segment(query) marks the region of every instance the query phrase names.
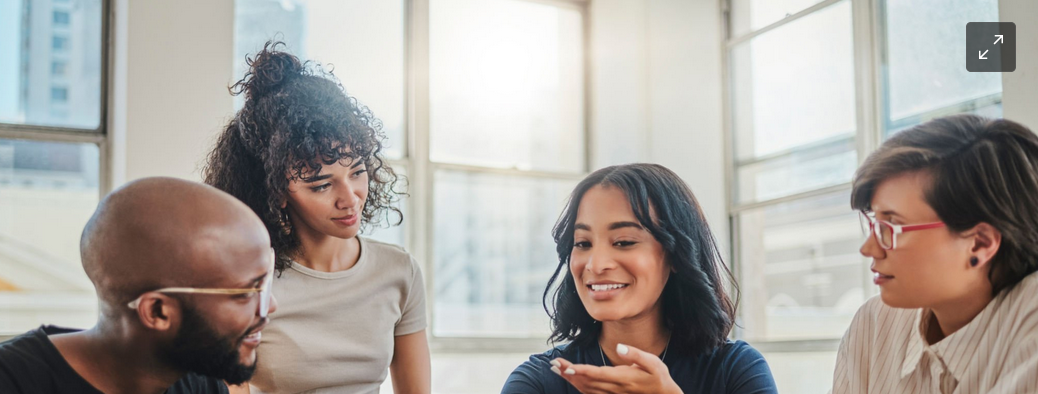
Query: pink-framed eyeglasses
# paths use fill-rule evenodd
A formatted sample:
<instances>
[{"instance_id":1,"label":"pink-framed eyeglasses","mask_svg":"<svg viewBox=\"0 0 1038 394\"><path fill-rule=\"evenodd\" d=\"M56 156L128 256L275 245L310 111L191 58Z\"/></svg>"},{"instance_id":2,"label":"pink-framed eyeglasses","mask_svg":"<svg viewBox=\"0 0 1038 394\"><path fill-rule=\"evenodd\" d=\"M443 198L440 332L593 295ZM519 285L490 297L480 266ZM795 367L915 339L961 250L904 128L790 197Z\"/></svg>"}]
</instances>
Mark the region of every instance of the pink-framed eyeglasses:
<instances>
[{"instance_id":1,"label":"pink-framed eyeglasses","mask_svg":"<svg viewBox=\"0 0 1038 394\"><path fill-rule=\"evenodd\" d=\"M251 295L259 294L259 300L258 313L261 318L267 318L271 299L271 289L274 269L273 262L274 256L272 252L272 264L267 273L256 288L236 288L232 289L224 288L203 288L181 287L170 287L147 291L126 305L132 309L136 309L144 295L151 292L166 293L212 294L223 295L236 295L247 294Z\"/></svg>"},{"instance_id":2,"label":"pink-framed eyeglasses","mask_svg":"<svg viewBox=\"0 0 1038 394\"><path fill-rule=\"evenodd\" d=\"M888 250L896 249L897 245L897 235L907 232L930 229L939 228L946 226L943 222L936 222L923 224L907 225L898 225L882 220L876 219L873 213L860 212L860 214L869 224L871 235L874 235L879 244L883 249Z\"/></svg>"}]
</instances>

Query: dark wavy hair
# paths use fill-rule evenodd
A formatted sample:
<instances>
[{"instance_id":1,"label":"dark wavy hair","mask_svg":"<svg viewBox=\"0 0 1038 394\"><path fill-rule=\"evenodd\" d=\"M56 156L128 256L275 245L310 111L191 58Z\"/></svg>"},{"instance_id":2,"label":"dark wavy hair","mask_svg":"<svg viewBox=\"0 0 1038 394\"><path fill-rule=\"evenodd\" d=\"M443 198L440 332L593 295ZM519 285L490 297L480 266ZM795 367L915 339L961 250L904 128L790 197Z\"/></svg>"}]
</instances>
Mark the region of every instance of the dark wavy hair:
<instances>
[{"instance_id":1,"label":"dark wavy hair","mask_svg":"<svg viewBox=\"0 0 1038 394\"><path fill-rule=\"evenodd\" d=\"M688 186L671 170L657 164L628 164L603 168L589 175L577 185L553 230L559 258L559 263L543 295L544 308L551 319L552 329L551 342L571 341L576 346L584 347L593 344L599 336L601 328L589 314L579 298L573 276L568 267L574 243L574 227L580 202L587 190L599 185L615 186L624 192L637 219L662 246L665 253L665 263L673 269L661 295L663 323L671 332L670 350L689 354L702 354L723 346L734 324L736 307L725 288L727 283L737 295L738 288L730 271L724 264L714 238L698 203Z\"/></svg>"},{"instance_id":2,"label":"dark wavy hair","mask_svg":"<svg viewBox=\"0 0 1038 394\"><path fill-rule=\"evenodd\" d=\"M1038 136L1021 124L1006 119L993 119L972 115L956 115L936 119L895 134L869 156L855 174L851 196L851 208L870 212L873 194L882 181L907 172L925 171L931 174L931 183L924 193L924 197L950 231L959 233L967 231L982 222L990 224L1002 233L1001 246L990 262L991 266L988 275L994 294L1013 287L1025 277L1038 270L1038 145Z\"/></svg>"},{"instance_id":3,"label":"dark wavy hair","mask_svg":"<svg viewBox=\"0 0 1038 394\"><path fill-rule=\"evenodd\" d=\"M289 260L299 251L300 243L295 231L285 234L281 224L281 204L287 196L289 180L304 178L309 171L319 172L323 165L331 165L345 159L363 161L369 172L369 193L361 214L363 230L385 221L396 226L402 222L401 211L392 205L402 193L394 189L401 178L386 164L382 154L384 135L380 121L373 116L370 110L348 95L332 73L309 61L303 63L296 57L279 49L285 43L269 40L258 54L245 58L249 68L243 78L228 88L232 95L245 94L245 104L223 130L203 169L204 182L236 197L248 205L265 223L277 256L275 267L279 273L285 269ZM397 217L394 224L390 219L391 213Z\"/></svg>"}]
</instances>

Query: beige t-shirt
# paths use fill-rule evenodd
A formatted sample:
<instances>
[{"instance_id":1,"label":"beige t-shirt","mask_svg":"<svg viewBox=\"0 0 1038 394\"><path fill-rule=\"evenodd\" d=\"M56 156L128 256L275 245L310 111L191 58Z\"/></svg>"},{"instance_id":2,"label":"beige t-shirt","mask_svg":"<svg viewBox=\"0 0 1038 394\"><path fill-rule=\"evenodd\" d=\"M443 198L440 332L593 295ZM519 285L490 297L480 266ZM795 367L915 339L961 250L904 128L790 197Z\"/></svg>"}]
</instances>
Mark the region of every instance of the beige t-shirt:
<instances>
[{"instance_id":1,"label":"beige t-shirt","mask_svg":"<svg viewBox=\"0 0 1038 394\"><path fill-rule=\"evenodd\" d=\"M361 249L357 263L348 270L328 273L313 270L298 264L291 264L273 283L273 293L279 305L262 334L262 342L258 349L258 366L251 383L251 393L377 393L387 374L394 351L394 337L422 331L427 326L424 285L419 265L408 253L397 246L359 237Z\"/></svg>"}]
</instances>

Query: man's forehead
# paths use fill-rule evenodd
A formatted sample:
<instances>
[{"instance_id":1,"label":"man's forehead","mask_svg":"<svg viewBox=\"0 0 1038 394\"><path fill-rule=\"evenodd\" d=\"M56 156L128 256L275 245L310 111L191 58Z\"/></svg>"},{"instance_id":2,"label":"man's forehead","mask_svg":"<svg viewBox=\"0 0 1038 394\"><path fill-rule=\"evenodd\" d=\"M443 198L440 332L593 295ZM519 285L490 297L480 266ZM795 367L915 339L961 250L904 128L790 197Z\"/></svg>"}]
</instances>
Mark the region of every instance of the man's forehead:
<instances>
[{"instance_id":1,"label":"man's forehead","mask_svg":"<svg viewBox=\"0 0 1038 394\"><path fill-rule=\"evenodd\" d=\"M195 257L191 263L193 271L224 283L244 283L249 282L268 271L271 266L271 250L268 243L257 240L251 240L239 233L239 234L222 237L214 237L199 241L193 249Z\"/></svg>"}]
</instances>

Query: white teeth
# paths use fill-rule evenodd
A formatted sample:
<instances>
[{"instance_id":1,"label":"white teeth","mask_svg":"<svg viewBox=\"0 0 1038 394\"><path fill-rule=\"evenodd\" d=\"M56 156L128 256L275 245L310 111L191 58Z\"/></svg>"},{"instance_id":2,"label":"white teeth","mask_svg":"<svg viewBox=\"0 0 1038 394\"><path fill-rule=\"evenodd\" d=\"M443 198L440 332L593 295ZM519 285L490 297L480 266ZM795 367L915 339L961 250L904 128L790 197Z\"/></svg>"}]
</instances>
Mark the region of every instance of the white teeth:
<instances>
[{"instance_id":1,"label":"white teeth","mask_svg":"<svg viewBox=\"0 0 1038 394\"><path fill-rule=\"evenodd\" d=\"M593 291L604 291L622 288L628 286L625 284L594 284L590 286Z\"/></svg>"}]
</instances>

